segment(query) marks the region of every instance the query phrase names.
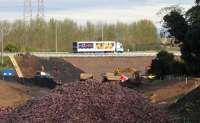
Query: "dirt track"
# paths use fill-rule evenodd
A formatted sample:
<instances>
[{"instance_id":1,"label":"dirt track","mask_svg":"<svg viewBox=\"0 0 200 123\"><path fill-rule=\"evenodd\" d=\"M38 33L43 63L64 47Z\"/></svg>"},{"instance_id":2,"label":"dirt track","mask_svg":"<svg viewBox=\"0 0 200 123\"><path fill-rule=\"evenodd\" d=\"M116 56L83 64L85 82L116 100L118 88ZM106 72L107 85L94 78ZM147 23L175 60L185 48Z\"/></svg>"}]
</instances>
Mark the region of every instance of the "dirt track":
<instances>
[{"instance_id":1,"label":"dirt track","mask_svg":"<svg viewBox=\"0 0 200 123\"><path fill-rule=\"evenodd\" d=\"M30 97L27 93L28 89L29 91L28 87L26 87L22 85L16 83L12 83L6 82L2 80L0 80L0 94L1 92L0 99L0 107L6 106L4 107L18 105L23 103L27 101Z\"/></svg>"},{"instance_id":2,"label":"dirt track","mask_svg":"<svg viewBox=\"0 0 200 123\"><path fill-rule=\"evenodd\" d=\"M3 107L14 107L23 104L28 100L35 97L40 97L48 94L50 90L45 88L36 87L26 86L13 81L10 81L0 80L0 94L1 92L0 99L0 108Z\"/></svg>"},{"instance_id":3,"label":"dirt track","mask_svg":"<svg viewBox=\"0 0 200 123\"><path fill-rule=\"evenodd\" d=\"M144 72L146 64L147 65L149 65L154 57L92 57L88 58L84 57L67 57L69 58L65 58L65 61L69 62L80 69L86 72L93 73L95 79L101 79L101 74L105 72L112 72L115 68L120 67L124 68L131 67L132 67L141 71Z\"/></svg>"},{"instance_id":4,"label":"dirt track","mask_svg":"<svg viewBox=\"0 0 200 123\"><path fill-rule=\"evenodd\" d=\"M151 95L150 99L152 103L155 103L166 102L164 101L168 102L172 101L173 102L177 100L177 98L181 97L181 96L186 94L198 87L200 84L200 82L198 82L193 80L189 80L187 84L183 80L181 81L176 81L168 82L167 84L163 84L163 85L156 89L156 88L155 86L153 90L149 90L145 92L150 93L152 93L152 97Z\"/></svg>"}]
</instances>

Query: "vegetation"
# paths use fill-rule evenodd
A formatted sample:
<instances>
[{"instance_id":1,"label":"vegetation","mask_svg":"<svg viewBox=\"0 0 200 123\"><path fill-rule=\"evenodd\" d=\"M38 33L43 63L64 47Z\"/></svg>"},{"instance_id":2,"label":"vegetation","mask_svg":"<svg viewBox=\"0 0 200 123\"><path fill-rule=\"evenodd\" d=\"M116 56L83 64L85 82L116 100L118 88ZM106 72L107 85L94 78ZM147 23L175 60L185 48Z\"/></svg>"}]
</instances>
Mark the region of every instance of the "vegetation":
<instances>
[{"instance_id":1,"label":"vegetation","mask_svg":"<svg viewBox=\"0 0 200 123\"><path fill-rule=\"evenodd\" d=\"M20 47L18 47L15 45L11 44L7 44L4 49L4 51L9 52L19 52L20 51Z\"/></svg>"},{"instance_id":2,"label":"vegetation","mask_svg":"<svg viewBox=\"0 0 200 123\"><path fill-rule=\"evenodd\" d=\"M168 51L160 51L157 55L155 59L152 60L151 68L149 69L148 73L158 76L156 77L159 78L163 80L166 77L164 76L170 75L179 76L188 74L187 73L186 67L184 63L185 62L183 62L174 58L176 57L171 53L166 52Z\"/></svg>"},{"instance_id":3,"label":"vegetation","mask_svg":"<svg viewBox=\"0 0 200 123\"><path fill-rule=\"evenodd\" d=\"M179 45L181 50L182 55L181 57L184 61L186 65L187 71L190 74L195 75L199 75L200 73L200 58L199 60L200 54L200 9L199 0L196 0L196 5L191 8L186 12L182 14L180 11L176 11L176 9L173 10L164 16L163 21L164 19L164 26L163 26L168 34L167 36L175 39L175 43Z\"/></svg>"},{"instance_id":4,"label":"vegetation","mask_svg":"<svg viewBox=\"0 0 200 123\"><path fill-rule=\"evenodd\" d=\"M2 64L4 65L0 64L0 71L6 69L13 69L13 67L9 57L5 57L3 58L4 64ZM0 60L1 62L1 58L0 56Z\"/></svg>"},{"instance_id":5,"label":"vegetation","mask_svg":"<svg viewBox=\"0 0 200 123\"><path fill-rule=\"evenodd\" d=\"M151 49L155 50L160 48L159 36L158 36L156 27L151 21L147 20L143 20L129 24L122 23L110 24L103 24L99 23L95 25L89 22L85 25L80 26L76 23L72 21L67 19L60 21L52 19L48 21L49 22L40 19L32 20L30 24L26 24L21 20L17 20L11 23L7 21L0 21L1 28L3 28L5 33L5 47L7 44L6 50L12 52L20 50L21 51L31 50L36 51L55 51L55 47L56 33L57 31L58 49L60 51L72 51L72 41L80 41L84 40L88 41L92 41L96 40L101 41L102 39L102 25L104 29L104 40L114 40L119 41L123 43L125 47L125 49L129 49L130 51L135 50L147 50Z\"/></svg>"},{"instance_id":6,"label":"vegetation","mask_svg":"<svg viewBox=\"0 0 200 123\"><path fill-rule=\"evenodd\" d=\"M162 52L159 52L154 60L152 60L151 68L148 72L155 75L160 78L163 79L164 79L165 75L171 74L172 72L172 64L174 61L174 55L169 53L165 51L160 51Z\"/></svg>"}]
</instances>

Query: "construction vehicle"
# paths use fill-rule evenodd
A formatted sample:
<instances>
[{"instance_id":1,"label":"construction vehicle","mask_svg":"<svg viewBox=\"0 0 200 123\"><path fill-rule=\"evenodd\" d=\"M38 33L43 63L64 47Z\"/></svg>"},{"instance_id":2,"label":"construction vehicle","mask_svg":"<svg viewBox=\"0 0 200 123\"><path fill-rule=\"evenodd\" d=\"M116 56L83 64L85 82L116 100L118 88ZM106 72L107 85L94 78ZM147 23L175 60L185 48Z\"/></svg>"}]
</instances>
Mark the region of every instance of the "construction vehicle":
<instances>
[{"instance_id":1,"label":"construction vehicle","mask_svg":"<svg viewBox=\"0 0 200 123\"><path fill-rule=\"evenodd\" d=\"M50 74L42 71L37 71L34 76L36 78L52 78Z\"/></svg>"},{"instance_id":2,"label":"construction vehicle","mask_svg":"<svg viewBox=\"0 0 200 123\"><path fill-rule=\"evenodd\" d=\"M127 82L125 81L136 84L141 84L141 82L140 71L137 70L133 68L117 68L112 72L114 73L107 73L103 74L103 81L116 81Z\"/></svg>"},{"instance_id":3,"label":"construction vehicle","mask_svg":"<svg viewBox=\"0 0 200 123\"><path fill-rule=\"evenodd\" d=\"M120 75L115 75L115 73L104 73L102 74L103 78L103 81L120 81Z\"/></svg>"},{"instance_id":4,"label":"construction vehicle","mask_svg":"<svg viewBox=\"0 0 200 123\"><path fill-rule=\"evenodd\" d=\"M153 80L157 77L154 75L150 75L152 74L148 75L143 75L142 78L144 78L146 80Z\"/></svg>"},{"instance_id":5,"label":"construction vehicle","mask_svg":"<svg viewBox=\"0 0 200 123\"><path fill-rule=\"evenodd\" d=\"M53 89L56 85L61 84L63 83L58 83L55 79L54 81L54 77L49 74L50 73L45 72L44 67L43 65L41 68L41 70L36 71L35 75L32 77L30 81L32 81L32 84L42 87L47 87Z\"/></svg>"},{"instance_id":6,"label":"construction vehicle","mask_svg":"<svg viewBox=\"0 0 200 123\"><path fill-rule=\"evenodd\" d=\"M35 76L34 74L34 78L49 78L49 79L53 78L49 73L45 72L44 66L42 66L41 69L41 71L36 71Z\"/></svg>"},{"instance_id":7,"label":"construction vehicle","mask_svg":"<svg viewBox=\"0 0 200 123\"><path fill-rule=\"evenodd\" d=\"M91 73L81 73L80 76L80 80L83 81L90 79L93 79L93 74Z\"/></svg>"}]
</instances>

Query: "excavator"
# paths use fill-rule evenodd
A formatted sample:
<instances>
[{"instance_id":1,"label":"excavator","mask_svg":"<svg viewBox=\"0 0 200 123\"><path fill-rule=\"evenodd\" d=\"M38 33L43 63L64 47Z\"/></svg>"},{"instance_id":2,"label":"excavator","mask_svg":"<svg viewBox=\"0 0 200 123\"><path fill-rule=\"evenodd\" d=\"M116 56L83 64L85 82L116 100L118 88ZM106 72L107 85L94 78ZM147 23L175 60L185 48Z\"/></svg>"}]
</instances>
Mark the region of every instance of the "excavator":
<instances>
[{"instance_id":1,"label":"excavator","mask_svg":"<svg viewBox=\"0 0 200 123\"><path fill-rule=\"evenodd\" d=\"M52 79L54 77L49 74L50 73L45 72L45 70L44 66L41 66L41 70L40 71L36 71L35 76L34 74L34 78L43 78Z\"/></svg>"},{"instance_id":2,"label":"excavator","mask_svg":"<svg viewBox=\"0 0 200 123\"><path fill-rule=\"evenodd\" d=\"M80 73L80 81L84 81L89 79L93 79L93 74L91 73Z\"/></svg>"},{"instance_id":3,"label":"excavator","mask_svg":"<svg viewBox=\"0 0 200 123\"><path fill-rule=\"evenodd\" d=\"M132 83L137 85L141 84L141 80L140 71L137 70L133 68L117 68L111 73L107 73L103 74L103 81L121 81L123 84L123 82L127 82Z\"/></svg>"}]
</instances>

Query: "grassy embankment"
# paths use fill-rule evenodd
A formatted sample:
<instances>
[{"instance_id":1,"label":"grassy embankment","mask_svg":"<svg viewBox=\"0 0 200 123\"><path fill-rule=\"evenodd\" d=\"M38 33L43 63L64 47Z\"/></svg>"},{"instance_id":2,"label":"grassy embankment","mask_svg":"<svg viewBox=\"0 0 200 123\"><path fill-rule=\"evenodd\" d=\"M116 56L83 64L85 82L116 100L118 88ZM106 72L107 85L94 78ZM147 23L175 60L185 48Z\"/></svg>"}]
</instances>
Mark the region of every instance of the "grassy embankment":
<instances>
[{"instance_id":1,"label":"grassy embankment","mask_svg":"<svg viewBox=\"0 0 200 123\"><path fill-rule=\"evenodd\" d=\"M9 57L8 58L7 56L3 58L3 65L1 62L2 61L0 56L0 69L0 70L9 69L13 69L13 67Z\"/></svg>"}]
</instances>

